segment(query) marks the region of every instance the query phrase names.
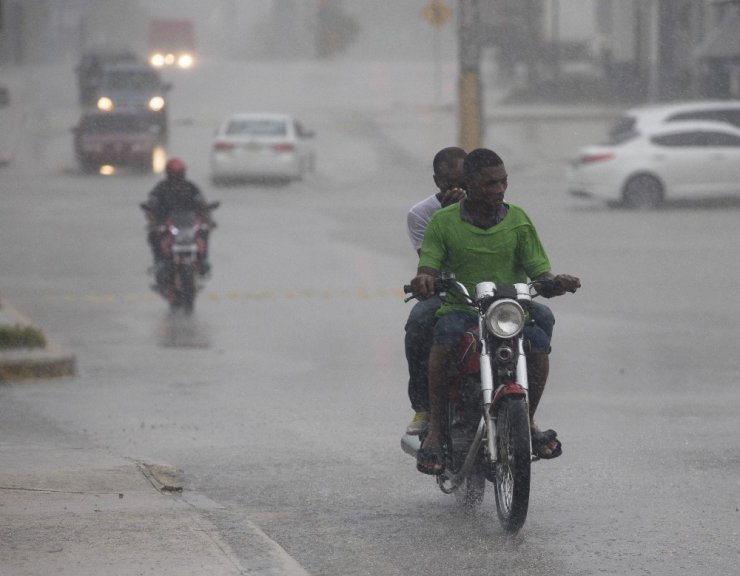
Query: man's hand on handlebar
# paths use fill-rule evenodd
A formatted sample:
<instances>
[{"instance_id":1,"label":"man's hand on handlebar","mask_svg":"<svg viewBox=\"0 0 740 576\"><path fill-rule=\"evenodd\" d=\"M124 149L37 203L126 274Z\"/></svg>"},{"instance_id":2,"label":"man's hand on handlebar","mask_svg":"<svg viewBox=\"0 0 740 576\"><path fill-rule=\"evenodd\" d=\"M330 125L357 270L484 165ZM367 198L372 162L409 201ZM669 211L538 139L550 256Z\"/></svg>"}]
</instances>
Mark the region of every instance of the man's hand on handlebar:
<instances>
[{"instance_id":1,"label":"man's hand on handlebar","mask_svg":"<svg viewBox=\"0 0 740 576\"><path fill-rule=\"evenodd\" d=\"M539 294L546 298L563 295L567 292L575 293L577 289L581 287L580 278L571 275L561 274L556 276L549 273L547 273L535 279L535 285Z\"/></svg>"},{"instance_id":2,"label":"man's hand on handlebar","mask_svg":"<svg viewBox=\"0 0 740 576\"><path fill-rule=\"evenodd\" d=\"M435 290L434 283L436 276L427 272L420 272L411 281L412 294L422 299L428 298L434 294Z\"/></svg>"},{"instance_id":3,"label":"man's hand on handlebar","mask_svg":"<svg viewBox=\"0 0 740 576\"><path fill-rule=\"evenodd\" d=\"M555 281L563 290L562 295L566 292L575 293L577 289L581 287L580 279L574 276L565 274L560 274L555 277Z\"/></svg>"}]
</instances>

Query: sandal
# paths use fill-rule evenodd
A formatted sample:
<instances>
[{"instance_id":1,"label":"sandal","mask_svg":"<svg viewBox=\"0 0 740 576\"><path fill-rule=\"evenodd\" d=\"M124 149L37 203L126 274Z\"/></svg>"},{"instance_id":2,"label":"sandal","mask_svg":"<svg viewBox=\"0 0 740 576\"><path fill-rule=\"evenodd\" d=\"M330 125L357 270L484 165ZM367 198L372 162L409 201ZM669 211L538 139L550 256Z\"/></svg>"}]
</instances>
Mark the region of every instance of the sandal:
<instances>
[{"instance_id":1,"label":"sandal","mask_svg":"<svg viewBox=\"0 0 740 576\"><path fill-rule=\"evenodd\" d=\"M417 454L417 470L422 473L436 476L441 475L444 471L444 452L441 446L434 446L429 448L421 447Z\"/></svg>"},{"instance_id":2,"label":"sandal","mask_svg":"<svg viewBox=\"0 0 740 576\"><path fill-rule=\"evenodd\" d=\"M542 459L552 459L562 455L562 444L557 438L557 433L553 430L541 431L533 428L531 432L532 442L532 450L534 455Z\"/></svg>"}]
</instances>

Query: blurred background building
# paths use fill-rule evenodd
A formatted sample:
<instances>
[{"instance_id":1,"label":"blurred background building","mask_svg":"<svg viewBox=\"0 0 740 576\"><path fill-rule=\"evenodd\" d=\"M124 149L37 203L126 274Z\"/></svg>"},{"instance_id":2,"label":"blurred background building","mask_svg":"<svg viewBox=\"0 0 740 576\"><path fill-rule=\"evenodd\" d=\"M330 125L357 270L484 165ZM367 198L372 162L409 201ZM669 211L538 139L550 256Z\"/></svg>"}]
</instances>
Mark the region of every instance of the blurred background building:
<instances>
[{"instance_id":1,"label":"blurred background building","mask_svg":"<svg viewBox=\"0 0 740 576\"><path fill-rule=\"evenodd\" d=\"M493 48L501 70L523 87L517 98L527 97L565 100L584 99L590 100L611 99L627 102L654 101L706 97L727 98L740 96L740 2L733 0L492 0L481 3L482 43Z\"/></svg>"},{"instance_id":2,"label":"blurred background building","mask_svg":"<svg viewBox=\"0 0 740 576\"><path fill-rule=\"evenodd\" d=\"M740 97L740 1L728 0L478 0L480 14L478 40L485 58L489 59L498 82L505 81L519 100L611 100L634 102L706 97ZM149 21L154 17L193 18L199 49L204 55L233 58L432 58L432 33L442 39L442 52L449 61L457 56L455 17L459 0L444 0L454 17L436 32L421 16L425 7L436 0L417 0L386 4L380 11L376 3L359 0L173 0L0 0L0 64L12 65L48 63L64 59L76 59L85 50L104 43L126 44L137 50L143 50Z\"/></svg>"}]
</instances>

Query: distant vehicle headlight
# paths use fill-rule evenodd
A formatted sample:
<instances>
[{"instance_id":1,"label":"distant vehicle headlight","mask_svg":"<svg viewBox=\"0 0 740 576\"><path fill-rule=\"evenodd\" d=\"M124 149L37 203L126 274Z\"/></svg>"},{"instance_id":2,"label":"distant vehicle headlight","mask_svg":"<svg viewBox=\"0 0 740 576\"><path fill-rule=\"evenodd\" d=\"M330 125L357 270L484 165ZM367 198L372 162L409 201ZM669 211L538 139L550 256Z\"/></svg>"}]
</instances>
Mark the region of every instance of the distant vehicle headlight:
<instances>
[{"instance_id":1,"label":"distant vehicle headlight","mask_svg":"<svg viewBox=\"0 0 740 576\"><path fill-rule=\"evenodd\" d=\"M113 102L110 98L103 96L98 99L97 104L97 108L102 111L108 112L113 110L114 106Z\"/></svg>"},{"instance_id":2,"label":"distant vehicle headlight","mask_svg":"<svg viewBox=\"0 0 740 576\"><path fill-rule=\"evenodd\" d=\"M159 111L163 109L165 105L165 101L163 97L159 96L155 96L150 99L148 105L151 111Z\"/></svg>"},{"instance_id":3,"label":"distant vehicle headlight","mask_svg":"<svg viewBox=\"0 0 740 576\"><path fill-rule=\"evenodd\" d=\"M525 317L523 309L515 300L505 299L494 302L486 312L485 321L488 328L497 338L511 338L517 335L523 329L525 322Z\"/></svg>"},{"instance_id":4,"label":"distant vehicle headlight","mask_svg":"<svg viewBox=\"0 0 740 576\"><path fill-rule=\"evenodd\" d=\"M151 56L150 61L151 65L155 67L160 67L164 66L165 62L165 59L163 54L159 53L156 53Z\"/></svg>"},{"instance_id":5,"label":"distant vehicle headlight","mask_svg":"<svg viewBox=\"0 0 740 576\"><path fill-rule=\"evenodd\" d=\"M192 55L186 53L181 55L180 55L178 59L177 64L180 68L190 68L193 64L193 59Z\"/></svg>"}]
</instances>

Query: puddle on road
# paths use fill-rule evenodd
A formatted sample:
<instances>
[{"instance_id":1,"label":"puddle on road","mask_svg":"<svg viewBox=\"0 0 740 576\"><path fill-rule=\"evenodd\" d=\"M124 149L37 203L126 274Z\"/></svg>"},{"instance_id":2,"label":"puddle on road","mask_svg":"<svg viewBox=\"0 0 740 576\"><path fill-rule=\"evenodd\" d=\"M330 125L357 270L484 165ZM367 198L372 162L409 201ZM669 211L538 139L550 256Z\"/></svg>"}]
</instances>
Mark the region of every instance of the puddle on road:
<instances>
[{"instance_id":1,"label":"puddle on road","mask_svg":"<svg viewBox=\"0 0 740 576\"><path fill-rule=\"evenodd\" d=\"M187 315L183 313L168 313L162 320L158 328L158 343L160 347L171 348L210 348L211 344L210 333L209 327L195 315Z\"/></svg>"}]
</instances>

